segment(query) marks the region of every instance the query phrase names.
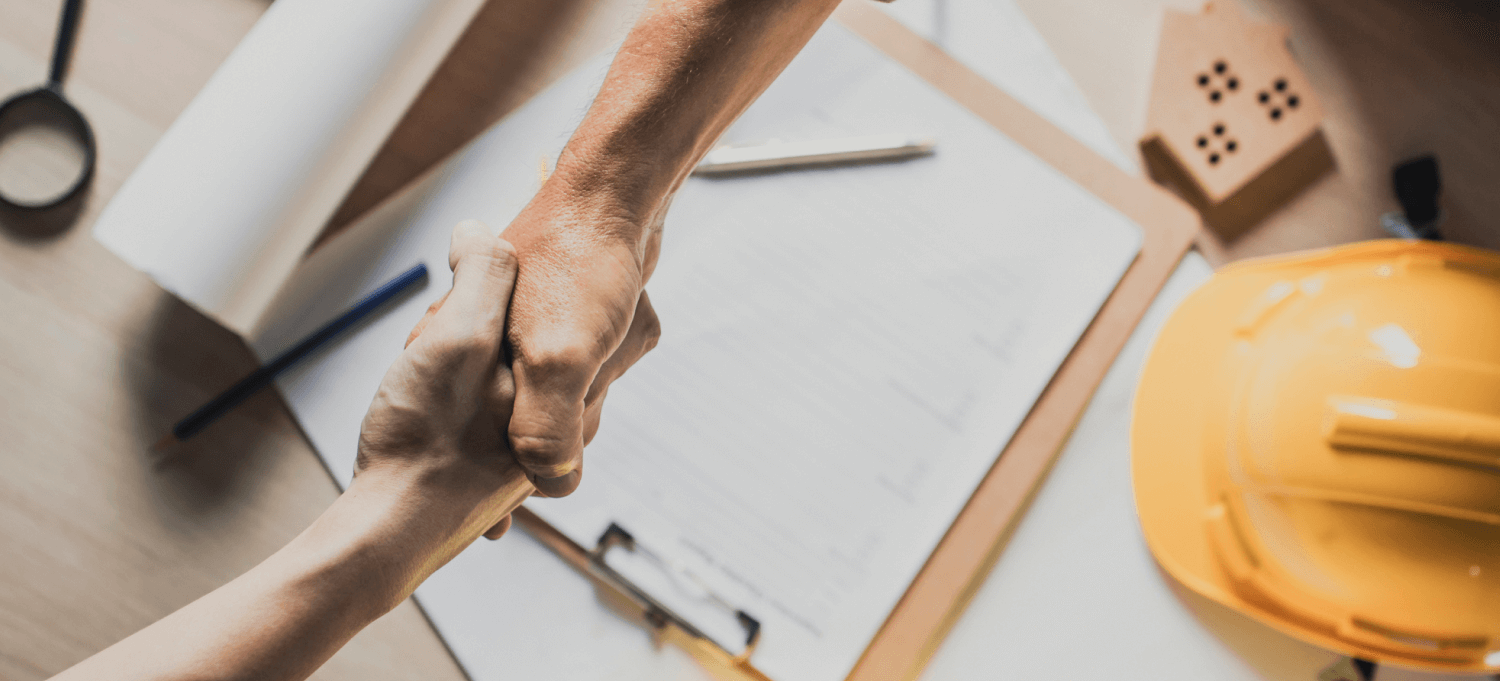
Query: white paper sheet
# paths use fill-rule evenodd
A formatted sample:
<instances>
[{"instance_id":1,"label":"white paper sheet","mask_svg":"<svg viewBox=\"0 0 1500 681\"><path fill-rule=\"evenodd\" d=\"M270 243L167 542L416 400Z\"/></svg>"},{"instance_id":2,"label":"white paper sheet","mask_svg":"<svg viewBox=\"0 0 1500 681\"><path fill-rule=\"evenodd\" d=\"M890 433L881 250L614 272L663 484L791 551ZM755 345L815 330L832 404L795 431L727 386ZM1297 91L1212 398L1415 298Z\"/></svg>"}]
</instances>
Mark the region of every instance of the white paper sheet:
<instances>
[{"instance_id":1,"label":"white paper sheet","mask_svg":"<svg viewBox=\"0 0 1500 681\"><path fill-rule=\"evenodd\" d=\"M279 0L271 6L118 191L94 225L95 238L127 262L152 276L161 286L238 333L251 335L266 304L296 267L304 253L481 3L477 0Z\"/></svg>"},{"instance_id":2,"label":"white paper sheet","mask_svg":"<svg viewBox=\"0 0 1500 681\"><path fill-rule=\"evenodd\" d=\"M899 0L888 4L878 4L880 8L978 73L1126 172L1139 175L1139 169L1133 157L1117 144L1102 120L1091 108L1086 97L1015 0Z\"/></svg>"},{"instance_id":3,"label":"white paper sheet","mask_svg":"<svg viewBox=\"0 0 1500 681\"><path fill-rule=\"evenodd\" d=\"M726 137L727 141L901 132L938 138L937 154L908 162L690 182L673 204L660 268L649 288L666 327L662 344L613 389L584 483L571 498L534 503L532 508L587 546L614 520L699 582L759 618L766 628L756 665L777 681L842 679L1139 248L1138 227L840 27L830 23ZM443 266L451 225L471 216L502 227L534 192L536 158L559 150L603 75L603 61L555 86L489 132L430 182L422 201L388 211L382 229L362 234L353 267L314 262L291 288L320 293L287 299L271 332L255 343L263 356L329 316L368 288L423 258L434 269L433 285L280 382L290 404L330 468L347 483L361 416L408 329L450 282ZM503 565L465 554L418 590L434 623L476 679L500 671L472 663L494 657L483 613L506 618L512 604L463 601L464 588L503 570ZM663 594L688 611L693 599Z\"/></svg>"},{"instance_id":4,"label":"white paper sheet","mask_svg":"<svg viewBox=\"0 0 1500 681\"><path fill-rule=\"evenodd\" d=\"M822 33L726 137L730 142L896 132L937 138L936 155L902 163L702 182L682 192L668 224L668 244L650 290L667 332L661 344L612 390L606 421L588 456L593 485L562 503L535 503L535 511L584 544L614 520L716 595L762 620L763 636L756 666L779 681L844 677L1135 254L1140 233L1122 217L866 44L837 27ZM704 611L694 623L714 621L692 588L652 591L678 611ZM733 629L718 626L720 643L729 643Z\"/></svg>"}]
</instances>

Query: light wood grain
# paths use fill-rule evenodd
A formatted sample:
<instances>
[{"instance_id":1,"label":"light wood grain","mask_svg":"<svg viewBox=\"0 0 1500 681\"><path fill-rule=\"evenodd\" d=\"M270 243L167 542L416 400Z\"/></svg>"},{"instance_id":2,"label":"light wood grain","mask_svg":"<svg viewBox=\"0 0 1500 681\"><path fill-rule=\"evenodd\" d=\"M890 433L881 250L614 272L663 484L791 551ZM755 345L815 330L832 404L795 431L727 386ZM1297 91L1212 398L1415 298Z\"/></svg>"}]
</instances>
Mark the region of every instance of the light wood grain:
<instances>
[{"instance_id":1,"label":"light wood grain","mask_svg":"<svg viewBox=\"0 0 1500 681\"><path fill-rule=\"evenodd\" d=\"M982 583L1095 390L1151 302L1201 228L1197 215L1184 203L1150 182L1129 176L1036 113L886 15L863 3L844 3L834 16L890 56L1140 225L1144 231L1141 252L1075 346L875 636L848 678L852 681L901 681L917 677Z\"/></svg>"},{"instance_id":2,"label":"light wood grain","mask_svg":"<svg viewBox=\"0 0 1500 681\"><path fill-rule=\"evenodd\" d=\"M261 395L212 429L174 460L163 462L146 452L172 421L255 365L252 356L235 337L167 295L94 242L87 231L97 212L266 6L258 0L217 0L188 3L140 0L98 0L88 5L67 90L93 123L100 149L98 174L89 192L72 204L46 214L0 213L0 307L7 323L0 337L0 444L7 470L0 480L0 534L8 557L0 563L0 678L44 679L209 591L258 562L306 526L337 494L327 475L273 394ZM360 636L318 674L327 679L461 678L461 674L416 608L408 602ZM55 1L0 5L0 87L8 91L41 81L59 6Z\"/></svg>"},{"instance_id":3,"label":"light wood grain","mask_svg":"<svg viewBox=\"0 0 1500 681\"><path fill-rule=\"evenodd\" d=\"M1034 154L1143 226L1143 245L1138 256L965 505L850 672L847 681L901 681L917 677L980 587L1100 381L1198 232L1200 220L1190 207L1161 188L1125 173L973 71L867 2L843 3L834 14L836 20ZM752 654L745 660L689 635L668 620L652 617L640 603L622 608L633 621L658 621L658 637L681 645L724 681L765 681ZM589 552L523 509L519 522L592 581L607 596L614 588L589 571ZM604 601L630 601L624 593Z\"/></svg>"},{"instance_id":4,"label":"light wood grain","mask_svg":"<svg viewBox=\"0 0 1500 681\"><path fill-rule=\"evenodd\" d=\"M1222 261L1387 236L1378 228L1378 215L1397 208L1389 174L1394 163L1430 151L1440 159L1445 187L1443 203L1450 215L1444 233L1462 243L1500 249L1500 125L1500 6L1481 0L1219 0L1239 2L1251 17L1291 27L1291 49L1325 107L1324 129L1336 170L1227 243L1210 236L1205 245L1208 256ZM1146 104L1162 14L1167 7L1196 13L1203 0L1018 0L1124 148L1132 149L1145 130Z\"/></svg>"},{"instance_id":5,"label":"light wood grain","mask_svg":"<svg viewBox=\"0 0 1500 681\"><path fill-rule=\"evenodd\" d=\"M252 356L235 337L175 300L98 246L87 233L99 210L263 10L268 0L89 0L68 89L95 127L101 148L98 174L89 192L66 208L43 215L0 214L0 453L6 466L0 490L0 678L44 679L233 577L294 536L334 498L334 485L274 394L263 394L212 428L169 463L157 462L145 450L179 416L253 366ZM1392 162L1410 154L1436 150L1444 165L1451 236L1469 243L1500 246L1500 58L1496 12L1477 0L1257 0L1249 10L1292 27L1293 47L1329 112L1326 129L1339 169L1220 252L1225 259L1378 236L1374 216L1395 206L1386 175ZM491 0L346 200L332 225L346 224L624 30L638 2L628 0ZM1127 149L1139 135L1161 5L1196 10L1195 0L1021 0ZM417 609L409 602L356 639L317 675L325 679L463 678ZM0 92L42 81L60 3L56 0L0 2Z\"/></svg>"},{"instance_id":6,"label":"light wood grain","mask_svg":"<svg viewBox=\"0 0 1500 681\"><path fill-rule=\"evenodd\" d=\"M95 243L88 230L103 206L269 3L256 0L90 0L66 90L91 121L99 141L99 171L90 189L76 201L46 214L0 213L0 445L7 471L0 479L0 609L0 679L44 679L191 601L253 566L298 533L336 497L336 487L274 393L260 394L164 462L147 451L173 422L256 365L251 354L236 337L164 292ZM626 28L638 2L491 0L475 25L447 59L369 174L365 197L401 183L459 145ZM355 639L315 676L321 679L462 679L460 670L414 604L409 601ZM37 85L44 76L60 4L57 0L0 3L0 93Z\"/></svg>"}]
</instances>

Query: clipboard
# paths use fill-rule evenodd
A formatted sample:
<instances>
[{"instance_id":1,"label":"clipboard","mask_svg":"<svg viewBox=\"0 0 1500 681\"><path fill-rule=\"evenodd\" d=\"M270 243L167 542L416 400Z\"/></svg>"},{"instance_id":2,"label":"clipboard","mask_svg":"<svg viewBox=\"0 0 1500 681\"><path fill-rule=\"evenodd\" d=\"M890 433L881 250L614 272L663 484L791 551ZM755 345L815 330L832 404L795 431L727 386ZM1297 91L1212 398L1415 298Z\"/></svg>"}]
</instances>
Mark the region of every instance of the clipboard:
<instances>
[{"instance_id":1,"label":"clipboard","mask_svg":"<svg viewBox=\"0 0 1500 681\"><path fill-rule=\"evenodd\" d=\"M847 650L858 653L846 678L855 681L908 679L919 673L984 580L1043 475L1047 472L1093 393L1143 314L1199 232L1198 214L1164 189L1125 173L951 57L863 0L850 0L837 9L833 20L976 116L976 125L988 124L1141 228L1140 251L1050 378L1039 374L1036 385L1046 385L1001 452L974 460L976 471L986 471L955 517L937 528L945 533L908 584L904 577L892 592L903 594L890 610L874 615L882 622L868 642L858 641ZM679 646L721 679L772 681L755 666L760 623L706 589L707 600L731 614L717 640L735 645L729 651L612 569L611 557L632 561L651 556L655 547L637 542L629 527L613 526L583 546L522 507L515 515L531 534L593 583L600 601L651 630L659 643ZM341 292L324 285L340 256L368 248L375 254L405 220L447 176L446 166L434 168L361 218L343 235L317 250L298 273L308 279L285 290L286 295L307 296L315 303L335 299ZM663 561L646 567L653 580L682 587L691 575ZM302 302L287 300L286 311L304 310ZM730 640L736 630L744 633L743 641ZM341 280L337 285L347 288L359 282ZM520 181L513 168L507 181ZM962 500L950 495L954 508Z\"/></svg>"},{"instance_id":2,"label":"clipboard","mask_svg":"<svg viewBox=\"0 0 1500 681\"><path fill-rule=\"evenodd\" d=\"M845 681L896 681L917 677L987 576L1039 484L1052 465L1094 391L1154 297L1200 232L1200 219L1191 208L1155 184L1129 176L929 42L868 3L856 0L842 3L832 18L1136 222L1144 233L1141 251L1107 300L867 647ZM579 545L522 506L514 515L529 532L592 582L603 602L651 630L658 644L676 645L689 653L718 678L739 681L773 681L755 667L754 653L760 627L753 617L737 611L746 636L744 651L733 655L610 568L606 559L611 551L651 551L637 544L628 529L613 524L591 548Z\"/></svg>"}]
</instances>

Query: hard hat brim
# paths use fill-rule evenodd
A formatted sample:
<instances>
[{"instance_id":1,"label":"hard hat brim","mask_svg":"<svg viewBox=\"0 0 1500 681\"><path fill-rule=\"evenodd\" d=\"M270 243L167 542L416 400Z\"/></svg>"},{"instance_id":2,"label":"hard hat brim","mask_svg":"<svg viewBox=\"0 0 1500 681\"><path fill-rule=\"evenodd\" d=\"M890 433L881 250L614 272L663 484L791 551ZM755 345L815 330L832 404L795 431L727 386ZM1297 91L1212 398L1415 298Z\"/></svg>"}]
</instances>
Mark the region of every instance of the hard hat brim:
<instances>
[{"instance_id":1,"label":"hard hat brim","mask_svg":"<svg viewBox=\"0 0 1500 681\"><path fill-rule=\"evenodd\" d=\"M1267 293L1296 286L1300 280L1328 267L1356 260L1375 261L1420 251L1465 254L1494 263L1495 255L1451 245L1392 241L1378 241L1322 251L1242 262L1223 269L1183 301L1160 331L1148 357L1135 398L1131 438L1133 491L1145 541L1166 574L1190 589L1288 635L1345 654L1413 668L1451 672L1494 672L1477 661L1465 662L1399 654L1387 648L1361 645L1316 627L1301 626L1262 601L1249 599L1237 588L1228 568L1219 560L1206 525L1210 512L1225 500L1214 498L1207 468L1208 456L1226 456L1227 443L1211 439L1222 438L1229 408L1226 397L1233 392L1235 353L1248 351L1240 329L1247 326L1247 311L1264 310Z\"/></svg>"},{"instance_id":2,"label":"hard hat brim","mask_svg":"<svg viewBox=\"0 0 1500 681\"><path fill-rule=\"evenodd\" d=\"M1240 265L1220 272L1184 300L1161 329L1147 359L1135 397L1131 436L1131 469L1136 505L1145 539L1154 557L1168 574L1196 592L1243 612L1247 610L1214 556L1204 525L1205 512L1219 501L1207 498L1205 455L1207 431L1223 389L1216 384L1225 368L1227 350L1234 342L1234 326L1240 313L1280 277L1274 271L1257 275Z\"/></svg>"}]
</instances>

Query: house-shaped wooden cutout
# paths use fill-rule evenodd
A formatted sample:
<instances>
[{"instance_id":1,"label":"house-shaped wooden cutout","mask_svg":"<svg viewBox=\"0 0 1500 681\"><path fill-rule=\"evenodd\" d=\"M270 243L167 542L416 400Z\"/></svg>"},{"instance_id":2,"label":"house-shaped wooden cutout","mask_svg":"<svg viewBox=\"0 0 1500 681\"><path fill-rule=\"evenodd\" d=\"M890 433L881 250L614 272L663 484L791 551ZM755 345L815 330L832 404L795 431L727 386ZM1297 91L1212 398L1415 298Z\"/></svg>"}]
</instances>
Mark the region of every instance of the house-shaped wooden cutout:
<instances>
[{"instance_id":1,"label":"house-shaped wooden cutout","mask_svg":"<svg viewBox=\"0 0 1500 681\"><path fill-rule=\"evenodd\" d=\"M1139 144L1149 172L1155 180L1167 185L1200 210L1208 224L1230 237L1258 221L1332 167L1332 158L1321 132L1323 110L1306 77L1297 66L1288 48L1289 28L1250 20L1229 0L1217 0L1206 5L1200 14L1166 11L1153 79L1146 131Z\"/></svg>"}]
</instances>

